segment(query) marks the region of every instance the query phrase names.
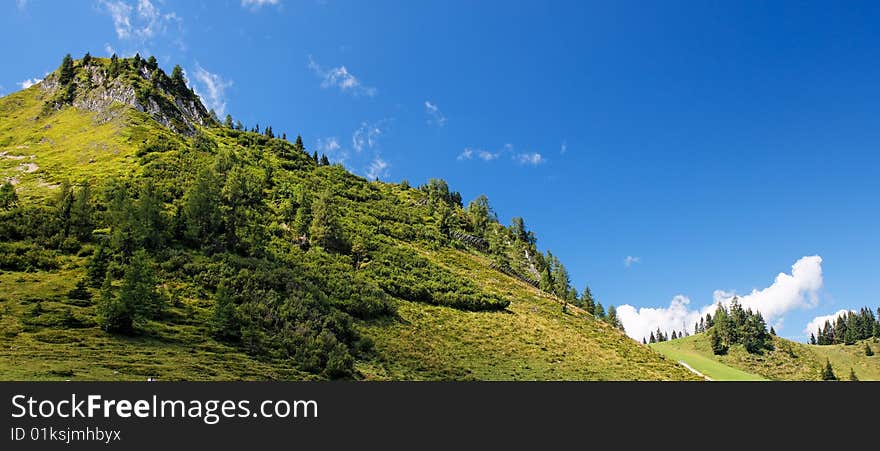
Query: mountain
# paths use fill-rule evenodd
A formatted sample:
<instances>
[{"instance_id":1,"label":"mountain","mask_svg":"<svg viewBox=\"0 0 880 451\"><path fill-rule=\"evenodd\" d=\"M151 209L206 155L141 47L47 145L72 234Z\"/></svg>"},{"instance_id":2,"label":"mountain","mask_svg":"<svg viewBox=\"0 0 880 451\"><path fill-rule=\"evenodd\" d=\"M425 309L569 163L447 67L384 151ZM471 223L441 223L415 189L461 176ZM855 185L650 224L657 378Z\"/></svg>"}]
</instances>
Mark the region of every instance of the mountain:
<instances>
[{"instance_id":1,"label":"mountain","mask_svg":"<svg viewBox=\"0 0 880 451\"><path fill-rule=\"evenodd\" d=\"M866 345L877 350L880 346L874 339L857 342L851 345L838 344L832 345L810 345L794 342L774 335L772 349L759 353L749 353L741 346L733 346L725 355L714 355L708 334L702 333L683 338L651 344L652 348L674 360L682 362L713 380L765 380L802 381L821 380L821 372L826 362L830 362L838 379L847 380L851 370L855 373L860 381L880 380L880 359L877 355L867 356L865 350Z\"/></svg>"},{"instance_id":2,"label":"mountain","mask_svg":"<svg viewBox=\"0 0 880 451\"><path fill-rule=\"evenodd\" d=\"M535 235L518 218L509 228L498 223L485 196L464 207L460 196L442 180L431 180L419 187L363 179L307 150L299 137L290 140L270 128L246 130L229 116L222 122L204 107L177 67L169 77L154 60L135 58L65 58L59 68L33 87L0 98L0 314L0 379L143 380L333 379L403 380L699 380L686 368L625 336L612 312L594 315L592 295L578 295L569 285L564 266L551 254L538 252Z\"/></svg>"}]
</instances>

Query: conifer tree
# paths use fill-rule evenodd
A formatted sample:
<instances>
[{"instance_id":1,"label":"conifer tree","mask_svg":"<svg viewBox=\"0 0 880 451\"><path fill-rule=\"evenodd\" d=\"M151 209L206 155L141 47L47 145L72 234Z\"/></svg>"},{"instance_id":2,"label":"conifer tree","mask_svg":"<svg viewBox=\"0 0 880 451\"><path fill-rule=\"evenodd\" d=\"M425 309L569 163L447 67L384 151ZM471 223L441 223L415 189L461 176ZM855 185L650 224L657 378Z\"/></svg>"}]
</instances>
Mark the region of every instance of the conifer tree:
<instances>
[{"instance_id":1,"label":"conifer tree","mask_svg":"<svg viewBox=\"0 0 880 451\"><path fill-rule=\"evenodd\" d=\"M89 183L85 183L75 196L71 208L70 218L72 231L75 236L81 241L87 241L91 238L91 234L94 227L92 219L91 189Z\"/></svg>"},{"instance_id":2,"label":"conifer tree","mask_svg":"<svg viewBox=\"0 0 880 451\"><path fill-rule=\"evenodd\" d=\"M653 332L653 330L650 334L649 341L649 343L657 343L656 338Z\"/></svg>"},{"instance_id":3,"label":"conifer tree","mask_svg":"<svg viewBox=\"0 0 880 451\"><path fill-rule=\"evenodd\" d=\"M131 305L121 301L119 297L114 294L112 287L112 278L108 272L101 287L99 300L97 305L98 323L102 329L108 332L128 334L132 332L135 313Z\"/></svg>"},{"instance_id":4,"label":"conifer tree","mask_svg":"<svg viewBox=\"0 0 880 451\"><path fill-rule=\"evenodd\" d=\"M838 379L834 373L833 368L830 362L830 360L826 359L826 365L822 368L820 376L821 376L821 380L826 381L835 381Z\"/></svg>"},{"instance_id":5,"label":"conifer tree","mask_svg":"<svg viewBox=\"0 0 880 451\"><path fill-rule=\"evenodd\" d=\"M233 299L225 282L221 282L215 294L215 301L214 312L211 325L214 336L223 340L237 340L241 333L239 320L234 299Z\"/></svg>"},{"instance_id":6,"label":"conifer tree","mask_svg":"<svg viewBox=\"0 0 880 451\"><path fill-rule=\"evenodd\" d=\"M583 293L581 295L581 301L586 311L591 314L595 314L595 304L591 290L589 286L585 286Z\"/></svg>"},{"instance_id":7,"label":"conifer tree","mask_svg":"<svg viewBox=\"0 0 880 451\"><path fill-rule=\"evenodd\" d=\"M606 315L606 314L605 310L600 301L596 301L595 312L595 316L600 319L604 319Z\"/></svg>"},{"instance_id":8,"label":"conifer tree","mask_svg":"<svg viewBox=\"0 0 880 451\"><path fill-rule=\"evenodd\" d=\"M321 157L320 161L320 165L325 166L329 166L330 164L328 157L324 154L322 154Z\"/></svg>"},{"instance_id":9,"label":"conifer tree","mask_svg":"<svg viewBox=\"0 0 880 451\"><path fill-rule=\"evenodd\" d=\"M82 62L83 66L88 66L92 61L92 57L88 51L84 56Z\"/></svg>"},{"instance_id":10,"label":"conifer tree","mask_svg":"<svg viewBox=\"0 0 880 451\"><path fill-rule=\"evenodd\" d=\"M234 125L232 116L229 114L227 114L224 121L224 125L228 128L233 129L235 128Z\"/></svg>"},{"instance_id":11,"label":"conifer tree","mask_svg":"<svg viewBox=\"0 0 880 451\"><path fill-rule=\"evenodd\" d=\"M326 249L340 250L343 239L341 227L339 223L339 214L333 199L329 191L322 191L311 205L312 220L309 229L310 242Z\"/></svg>"},{"instance_id":12,"label":"conifer tree","mask_svg":"<svg viewBox=\"0 0 880 451\"><path fill-rule=\"evenodd\" d=\"M127 310L132 311L134 321L157 317L164 307L161 302L161 298L156 290L156 278L146 251L138 250L133 254L124 274L118 297L120 302L127 306Z\"/></svg>"},{"instance_id":13,"label":"conifer tree","mask_svg":"<svg viewBox=\"0 0 880 451\"><path fill-rule=\"evenodd\" d=\"M58 81L62 86L70 84L74 76L74 72L73 61L70 54L66 54L63 60L60 68Z\"/></svg>"},{"instance_id":14,"label":"conifer tree","mask_svg":"<svg viewBox=\"0 0 880 451\"><path fill-rule=\"evenodd\" d=\"M869 357L874 355L874 353L872 349L868 343L866 341L865 346L865 351L864 349L865 355Z\"/></svg>"},{"instance_id":15,"label":"conifer tree","mask_svg":"<svg viewBox=\"0 0 880 451\"><path fill-rule=\"evenodd\" d=\"M186 89L186 81L184 77L183 71L180 65L175 65L172 71L171 78L172 83L174 87L180 91Z\"/></svg>"},{"instance_id":16,"label":"conifer tree","mask_svg":"<svg viewBox=\"0 0 880 451\"><path fill-rule=\"evenodd\" d=\"M810 344L812 345L816 345L817 343L815 336L812 332L810 335Z\"/></svg>"}]
</instances>

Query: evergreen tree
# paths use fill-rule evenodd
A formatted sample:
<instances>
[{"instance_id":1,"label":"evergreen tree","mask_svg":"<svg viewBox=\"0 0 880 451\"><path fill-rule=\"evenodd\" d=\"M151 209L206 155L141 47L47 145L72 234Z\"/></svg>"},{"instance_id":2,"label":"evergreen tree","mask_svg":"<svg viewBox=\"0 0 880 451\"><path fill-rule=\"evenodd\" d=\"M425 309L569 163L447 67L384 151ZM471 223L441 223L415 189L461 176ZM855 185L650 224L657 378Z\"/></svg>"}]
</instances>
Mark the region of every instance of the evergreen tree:
<instances>
[{"instance_id":1,"label":"evergreen tree","mask_svg":"<svg viewBox=\"0 0 880 451\"><path fill-rule=\"evenodd\" d=\"M309 197L303 192L300 196L299 205L296 211L293 227L296 232L299 236L308 235L308 229L312 221L311 208L311 203Z\"/></svg>"},{"instance_id":2,"label":"evergreen tree","mask_svg":"<svg viewBox=\"0 0 880 451\"><path fill-rule=\"evenodd\" d=\"M235 128L235 130L242 131L244 128L243 123L242 125L241 121L236 121Z\"/></svg>"},{"instance_id":3,"label":"evergreen tree","mask_svg":"<svg viewBox=\"0 0 880 451\"><path fill-rule=\"evenodd\" d=\"M649 341L649 343L656 343L657 341L655 336L653 332L653 330L650 334Z\"/></svg>"},{"instance_id":4,"label":"evergreen tree","mask_svg":"<svg viewBox=\"0 0 880 451\"><path fill-rule=\"evenodd\" d=\"M186 90L186 81L182 69L179 65L175 65L172 71L171 78L172 83L175 88L179 91Z\"/></svg>"},{"instance_id":5,"label":"evergreen tree","mask_svg":"<svg viewBox=\"0 0 880 451\"><path fill-rule=\"evenodd\" d=\"M314 151L312 157L312 159L315 164L319 164L319 159L317 151Z\"/></svg>"},{"instance_id":6,"label":"evergreen tree","mask_svg":"<svg viewBox=\"0 0 880 451\"><path fill-rule=\"evenodd\" d=\"M546 267L542 270L539 286L543 292L552 293L555 286L553 280L549 267Z\"/></svg>"},{"instance_id":7,"label":"evergreen tree","mask_svg":"<svg viewBox=\"0 0 880 451\"><path fill-rule=\"evenodd\" d=\"M826 365L822 368L820 376L822 381L835 381L838 379L834 373L833 368L830 362L830 360L826 359Z\"/></svg>"},{"instance_id":8,"label":"evergreen tree","mask_svg":"<svg viewBox=\"0 0 880 451\"><path fill-rule=\"evenodd\" d=\"M491 208L487 197L481 194L469 204L467 210L468 222L471 230L475 235L483 237L490 222L494 222L495 216Z\"/></svg>"},{"instance_id":9,"label":"evergreen tree","mask_svg":"<svg viewBox=\"0 0 880 451\"><path fill-rule=\"evenodd\" d=\"M817 343L815 335L812 332L810 335L810 344L812 345L816 345Z\"/></svg>"},{"instance_id":10,"label":"evergreen tree","mask_svg":"<svg viewBox=\"0 0 880 451\"><path fill-rule=\"evenodd\" d=\"M219 339L233 341L239 339L241 334L241 328L234 299L233 299L225 282L221 282L215 294L215 301L214 312L211 325L214 336Z\"/></svg>"},{"instance_id":11,"label":"evergreen tree","mask_svg":"<svg viewBox=\"0 0 880 451\"><path fill-rule=\"evenodd\" d=\"M300 152L305 152L305 149L302 138L299 134L298 134L294 144L295 151L296 150Z\"/></svg>"},{"instance_id":12,"label":"evergreen tree","mask_svg":"<svg viewBox=\"0 0 880 451\"><path fill-rule=\"evenodd\" d=\"M156 278L146 251L138 250L133 255L125 270L119 293L119 301L128 307L128 310L132 311L135 322L149 318L157 318L163 309L162 300L156 289Z\"/></svg>"},{"instance_id":13,"label":"evergreen tree","mask_svg":"<svg viewBox=\"0 0 880 451\"><path fill-rule=\"evenodd\" d=\"M113 333L117 333L130 334L133 330L133 325L135 313L131 305L124 302L114 294L112 287L112 279L109 272L105 278L100 291L99 301L97 305L98 323L103 330Z\"/></svg>"},{"instance_id":14,"label":"evergreen tree","mask_svg":"<svg viewBox=\"0 0 880 451\"><path fill-rule=\"evenodd\" d=\"M158 68L158 63L156 57L152 55L147 59L146 64L146 65L150 70Z\"/></svg>"},{"instance_id":15,"label":"evergreen tree","mask_svg":"<svg viewBox=\"0 0 880 451\"><path fill-rule=\"evenodd\" d=\"M166 221L164 216L162 203L157 192L156 186L149 182L142 186L140 197L136 205L134 224L136 228L135 232L137 241L143 246L151 250L157 250L164 246L165 239Z\"/></svg>"},{"instance_id":16,"label":"evergreen tree","mask_svg":"<svg viewBox=\"0 0 880 451\"><path fill-rule=\"evenodd\" d=\"M72 231L77 238L81 241L89 241L94 227L91 199L91 191L90 184L85 183L76 195L71 208L70 218Z\"/></svg>"},{"instance_id":17,"label":"evergreen tree","mask_svg":"<svg viewBox=\"0 0 880 451\"><path fill-rule=\"evenodd\" d=\"M776 336L777 335L775 329L771 326L770 330L770 334L774 336Z\"/></svg>"},{"instance_id":18,"label":"evergreen tree","mask_svg":"<svg viewBox=\"0 0 880 451\"><path fill-rule=\"evenodd\" d=\"M69 236L71 224L71 212L74 201L74 196L72 187L68 179L64 179L62 182L56 197L55 203L57 214L62 231L62 236L66 237Z\"/></svg>"},{"instance_id":19,"label":"evergreen tree","mask_svg":"<svg viewBox=\"0 0 880 451\"><path fill-rule=\"evenodd\" d=\"M74 75L74 71L73 60L70 54L66 54L63 60L60 68L58 82L63 86L70 84L72 82Z\"/></svg>"},{"instance_id":20,"label":"evergreen tree","mask_svg":"<svg viewBox=\"0 0 880 451\"><path fill-rule=\"evenodd\" d=\"M192 241L204 243L212 238L220 231L222 220L220 208L221 197L220 186L221 180L211 168L205 168L198 173L194 182L184 195L184 215L186 220L187 234Z\"/></svg>"},{"instance_id":21,"label":"evergreen tree","mask_svg":"<svg viewBox=\"0 0 880 451\"><path fill-rule=\"evenodd\" d=\"M14 186L9 181L5 181L0 187L0 209L4 210L8 210L14 208L18 206L18 197Z\"/></svg>"},{"instance_id":22,"label":"evergreen tree","mask_svg":"<svg viewBox=\"0 0 880 451\"><path fill-rule=\"evenodd\" d=\"M595 316L600 319L604 319L606 315L606 313L603 306L602 306L601 302L597 301L596 300L595 312Z\"/></svg>"},{"instance_id":23,"label":"evergreen tree","mask_svg":"<svg viewBox=\"0 0 880 451\"><path fill-rule=\"evenodd\" d=\"M108 74L109 78L114 78L118 75L120 68L120 64L117 56L114 52L110 59L110 63L108 67Z\"/></svg>"},{"instance_id":24,"label":"evergreen tree","mask_svg":"<svg viewBox=\"0 0 880 451\"><path fill-rule=\"evenodd\" d=\"M233 129L235 128L231 114L227 114L224 121L224 125L228 128Z\"/></svg>"},{"instance_id":25,"label":"evergreen tree","mask_svg":"<svg viewBox=\"0 0 880 451\"><path fill-rule=\"evenodd\" d=\"M644 337L643 336L642 343L643 345L647 345L648 343Z\"/></svg>"},{"instance_id":26,"label":"evergreen tree","mask_svg":"<svg viewBox=\"0 0 880 451\"><path fill-rule=\"evenodd\" d=\"M88 66L92 61L92 57L88 51L84 56L82 62L83 66Z\"/></svg>"},{"instance_id":27,"label":"evergreen tree","mask_svg":"<svg viewBox=\"0 0 880 451\"><path fill-rule=\"evenodd\" d=\"M728 350L728 346L724 342L722 338L716 329L712 329L709 333L709 337L712 350L715 355L722 355L726 354Z\"/></svg>"},{"instance_id":28,"label":"evergreen tree","mask_svg":"<svg viewBox=\"0 0 880 451\"><path fill-rule=\"evenodd\" d=\"M673 330L671 337L672 340L676 340L678 337L676 331Z\"/></svg>"},{"instance_id":29,"label":"evergreen tree","mask_svg":"<svg viewBox=\"0 0 880 451\"><path fill-rule=\"evenodd\" d=\"M510 231L511 234L515 240L524 242L528 242L528 237L526 228L522 217L514 217L511 222Z\"/></svg>"},{"instance_id":30,"label":"evergreen tree","mask_svg":"<svg viewBox=\"0 0 880 451\"><path fill-rule=\"evenodd\" d=\"M585 286L584 290L581 296L581 301L586 311L591 314L595 314L595 304L591 290L589 286Z\"/></svg>"},{"instance_id":31,"label":"evergreen tree","mask_svg":"<svg viewBox=\"0 0 880 451\"><path fill-rule=\"evenodd\" d=\"M96 287L100 287L105 280L107 274L107 270L110 260L110 253L105 245L102 242L89 260L86 267L86 278L91 286Z\"/></svg>"},{"instance_id":32,"label":"evergreen tree","mask_svg":"<svg viewBox=\"0 0 880 451\"><path fill-rule=\"evenodd\" d=\"M74 288L68 294L69 299L81 300L87 300L91 299L91 293L88 291L87 282L85 278L78 280Z\"/></svg>"},{"instance_id":33,"label":"evergreen tree","mask_svg":"<svg viewBox=\"0 0 880 451\"><path fill-rule=\"evenodd\" d=\"M865 355L869 357L874 355L874 353L872 349L868 343L865 343L865 351L864 349Z\"/></svg>"},{"instance_id":34,"label":"evergreen tree","mask_svg":"<svg viewBox=\"0 0 880 451\"><path fill-rule=\"evenodd\" d=\"M341 227L339 223L339 214L333 199L329 191L322 191L312 204L311 208L312 212L312 220L309 229L310 242L315 245L328 249L339 250L343 243L343 239Z\"/></svg>"},{"instance_id":35,"label":"evergreen tree","mask_svg":"<svg viewBox=\"0 0 880 451\"><path fill-rule=\"evenodd\" d=\"M321 157L320 161L320 165L325 166L329 166L330 164L328 157L324 154L322 154Z\"/></svg>"},{"instance_id":36,"label":"evergreen tree","mask_svg":"<svg viewBox=\"0 0 880 451\"><path fill-rule=\"evenodd\" d=\"M608 309L606 320L609 324L618 329L623 331L623 325L618 316L617 311L614 305L610 305Z\"/></svg>"}]
</instances>

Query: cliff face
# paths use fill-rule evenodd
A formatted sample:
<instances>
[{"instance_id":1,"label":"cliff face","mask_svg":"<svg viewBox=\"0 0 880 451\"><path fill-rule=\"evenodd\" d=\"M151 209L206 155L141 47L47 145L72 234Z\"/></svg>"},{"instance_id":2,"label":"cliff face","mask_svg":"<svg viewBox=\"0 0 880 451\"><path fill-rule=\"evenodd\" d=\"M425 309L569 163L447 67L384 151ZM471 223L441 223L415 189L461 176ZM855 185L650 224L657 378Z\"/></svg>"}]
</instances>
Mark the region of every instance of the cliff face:
<instances>
[{"instance_id":1,"label":"cliff face","mask_svg":"<svg viewBox=\"0 0 880 451\"><path fill-rule=\"evenodd\" d=\"M103 59L93 59L88 65L78 61L71 90L72 97L65 102L55 101L52 107L59 108L66 103L83 110L100 113L98 117L99 123L111 120L118 114L112 107L116 103L123 104L150 115L157 122L177 132L189 135L194 133L196 125L203 126L208 125L213 119L192 89L175 87L168 77L159 69L150 70L147 66L125 68L112 76L108 69L108 64ZM58 70L49 75L38 85L48 99L57 99L61 91L69 89L60 83Z\"/></svg>"}]
</instances>

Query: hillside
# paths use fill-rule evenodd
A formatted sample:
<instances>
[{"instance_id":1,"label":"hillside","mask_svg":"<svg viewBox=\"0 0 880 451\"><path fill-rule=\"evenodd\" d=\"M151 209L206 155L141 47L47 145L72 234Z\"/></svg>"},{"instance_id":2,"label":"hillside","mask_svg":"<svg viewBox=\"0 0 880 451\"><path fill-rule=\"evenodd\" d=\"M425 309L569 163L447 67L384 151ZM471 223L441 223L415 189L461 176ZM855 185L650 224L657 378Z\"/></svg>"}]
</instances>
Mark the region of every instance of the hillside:
<instances>
[{"instance_id":1,"label":"hillside","mask_svg":"<svg viewBox=\"0 0 880 451\"><path fill-rule=\"evenodd\" d=\"M820 380L820 371L828 359L831 363L837 378L847 380L851 368L861 381L880 380L880 358L876 355L869 357L865 355L864 341L851 345L809 345L795 342L778 337L773 337L773 350L766 351L762 354L750 354L741 346L732 346L726 355L714 355L707 334L703 333L674 340L651 344L652 348L676 361L682 361L714 380L780 380L785 381ZM871 345L876 348L878 346L871 340Z\"/></svg>"},{"instance_id":2,"label":"hillside","mask_svg":"<svg viewBox=\"0 0 880 451\"><path fill-rule=\"evenodd\" d=\"M562 309L558 296L573 293L560 262L537 251L535 235L520 220L509 227L498 224L484 196L465 208L459 195L438 178L419 187L365 180L307 150L298 137L293 142L267 128L247 130L229 118L223 123L204 109L177 67L169 77L154 61L137 58L68 60L35 86L0 99L0 257L0 380L141 380L151 375L163 380L365 379L370 380L698 380L683 367L627 337L610 322L572 306Z\"/></svg>"}]
</instances>

